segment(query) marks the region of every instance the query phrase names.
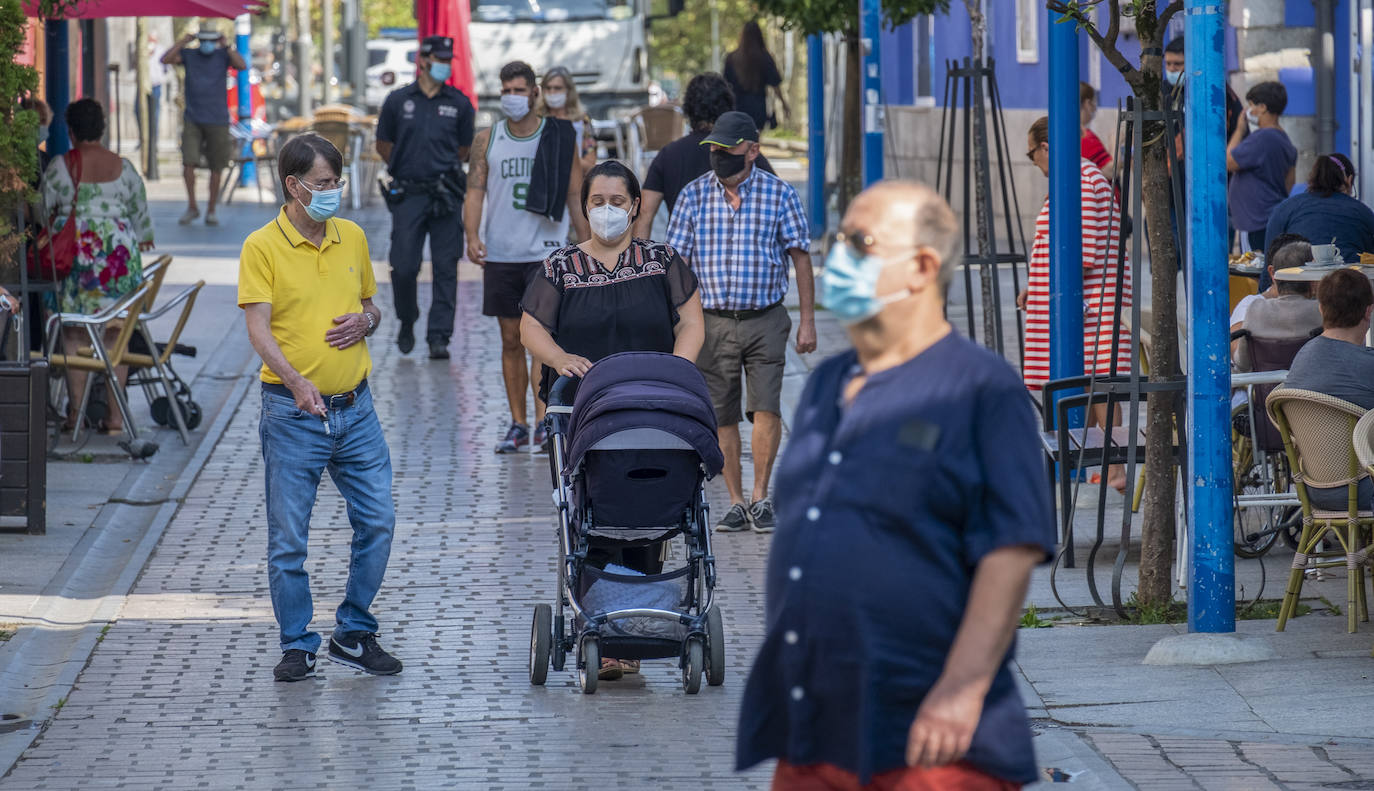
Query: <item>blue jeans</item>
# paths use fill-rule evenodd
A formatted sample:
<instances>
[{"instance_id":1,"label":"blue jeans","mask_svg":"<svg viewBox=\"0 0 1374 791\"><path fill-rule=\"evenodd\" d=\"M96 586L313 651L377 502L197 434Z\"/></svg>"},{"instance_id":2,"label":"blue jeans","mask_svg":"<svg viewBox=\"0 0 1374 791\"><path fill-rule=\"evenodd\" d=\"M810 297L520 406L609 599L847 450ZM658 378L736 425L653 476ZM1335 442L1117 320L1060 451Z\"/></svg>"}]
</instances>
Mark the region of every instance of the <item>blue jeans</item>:
<instances>
[{"instance_id":1,"label":"blue jeans","mask_svg":"<svg viewBox=\"0 0 1374 791\"><path fill-rule=\"evenodd\" d=\"M268 529L268 572L273 609L280 628L281 650L300 649L317 654L322 637L309 629L314 607L305 566L310 519L322 473L326 469L345 500L353 534L349 571L344 601L336 610L336 638L351 632L376 632L378 623L368 610L382 582L388 562L395 522L390 453L377 418L369 388L364 385L352 406L337 406L328 410L328 433L323 418L298 410L293 398L263 390L260 432L265 468Z\"/></svg>"}]
</instances>

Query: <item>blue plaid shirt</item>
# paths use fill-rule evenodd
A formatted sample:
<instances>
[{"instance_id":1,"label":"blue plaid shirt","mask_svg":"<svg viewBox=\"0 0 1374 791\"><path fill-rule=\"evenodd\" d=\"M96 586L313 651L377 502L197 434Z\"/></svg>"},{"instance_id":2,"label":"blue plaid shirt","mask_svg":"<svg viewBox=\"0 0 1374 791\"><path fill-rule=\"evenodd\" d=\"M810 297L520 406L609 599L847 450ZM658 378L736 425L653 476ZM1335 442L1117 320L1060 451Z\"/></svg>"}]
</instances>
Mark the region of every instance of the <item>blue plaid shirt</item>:
<instances>
[{"instance_id":1,"label":"blue plaid shirt","mask_svg":"<svg viewBox=\"0 0 1374 791\"><path fill-rule=\"evenodd\" d=\"M680 194L669 223L667 244L677 250L699 277L703 308L721 310L750 310L764 308L780 302L788 291L788 249L810 250L809 226L799 196L792 186L776 176L758 168L756 163L750 176L737 188L741 199L739 210L731 209L719 179L710 171L687 185Z\"/></svg>"}]
</instances>

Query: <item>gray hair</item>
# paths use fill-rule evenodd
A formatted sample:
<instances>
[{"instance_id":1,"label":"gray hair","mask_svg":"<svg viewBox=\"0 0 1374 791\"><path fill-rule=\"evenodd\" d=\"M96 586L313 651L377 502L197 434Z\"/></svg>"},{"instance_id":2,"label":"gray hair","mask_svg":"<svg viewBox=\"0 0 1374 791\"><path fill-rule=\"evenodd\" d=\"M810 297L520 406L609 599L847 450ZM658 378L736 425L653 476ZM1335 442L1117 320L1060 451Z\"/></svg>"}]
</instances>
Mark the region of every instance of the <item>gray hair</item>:
<instances>
[{"instance_id":1,"label":"gray hair","mask_svg":"<svg viewBox=\"0 0 1374 791\"><path fill-rule=\"evenodd\" d=\"M1280 269L1303 266L1312 260L1312 247L1310 243L1305 241L1294 241L1283 246L1273 255L1273 260L1268 262L1276 272Z\"/></svg>"},{"instance_id":2,"label":"gray hair","mask_svg":"<svg viewBox=\"0 0 1374 791\"><path fill-rule=\"evenodd\" d=\"M914 217L915 242L918 247L929 247L940 256L941 264L938 280L942 292L946 290L952 280L959 263L962 242L958 220L954 212L940 195L927 186L918 182L902 180L891 183L910 190L915 194L916 206Z\"/></svg>"}]
</instances>

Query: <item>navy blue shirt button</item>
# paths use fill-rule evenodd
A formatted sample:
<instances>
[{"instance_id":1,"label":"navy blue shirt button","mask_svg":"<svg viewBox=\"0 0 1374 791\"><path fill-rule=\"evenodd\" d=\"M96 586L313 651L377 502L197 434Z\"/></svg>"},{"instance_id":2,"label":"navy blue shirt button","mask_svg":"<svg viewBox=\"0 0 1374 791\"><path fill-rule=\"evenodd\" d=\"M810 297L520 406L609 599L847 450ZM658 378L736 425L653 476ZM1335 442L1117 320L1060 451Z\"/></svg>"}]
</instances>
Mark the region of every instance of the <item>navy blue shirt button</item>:
<instances>
[{"instance_id":1,"label":"navy blue shirt button","mask_svg":"<svg viewBox=\"0 0 1374 791\"><path fill-rule=\"evenodd\" d=\"M784 637L785 642L790 645L795 645L799 639L797 632L793 630L789 630L785 632Z\"/></svg>"},{"instance_id":2,"label":"navy blue shirt button","mask_svg":"<svg viewBox=\"0 0 1374 791\"><path fill-rule=\"evenodd\" d=\"M806 518L810 521L817 521L820 517L820 508L813 506L806 511Z\"/></svg>"},{"instance_id":3,"label":"navy blue shirt button","mask_svg":"<svg viewBox=\"0 0 1374 791\"><path fill-rule=\"evenodd\" d=\"M794 566L790 569L788 573L790 580L797 581L801 579L802 575L802 568Z\"/></svg>"},{"instance_id":4,"label":"navy blue shirt button","mask_svg":"<svg viewBox=\"0 0 1374 791\"><path fill-rule=\"evenodd\" d=\"M841 463L843 456L839 451L832 451L829 456L829 463L832 465L838 465Z\"/></svg>"},{"instance_id":5,"label":"navy blue shirt button","mask_svg":"<svg viewBox=\"0 0 1374 791\"><path fill-rule=\"evenodd\" d=\"M800 702L804 698L805 694L804 690L799 686L791 688L791 696L793 700Z\"/></svg>"}]
</instances>

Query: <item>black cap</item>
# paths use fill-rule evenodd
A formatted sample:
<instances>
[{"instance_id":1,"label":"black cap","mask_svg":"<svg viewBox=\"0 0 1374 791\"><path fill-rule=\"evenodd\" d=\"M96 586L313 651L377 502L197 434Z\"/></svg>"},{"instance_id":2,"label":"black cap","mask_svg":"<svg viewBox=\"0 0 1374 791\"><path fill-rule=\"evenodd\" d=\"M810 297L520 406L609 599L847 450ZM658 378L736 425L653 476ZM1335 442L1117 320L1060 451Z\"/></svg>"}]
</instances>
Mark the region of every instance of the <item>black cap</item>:
<instances>
[{"instance_id":1,"label":"black cap","mask_svg":"<svg viewBox=\"0 0 1374 791\"><path fill-rule=\"evenodd\" d=\"M453 58L453 39L449 36L427 36L421 40L420 51L421 55L443 58Z\"/></svg>"},{"instance_id":2,"label":"black cap","mask_svg":"<svg viewBox=\"0 0 1374 791\"><path fill-rule=\"evenodd\" d=\"M702 144L710 144L727 148L732 148L744 141L759 142L759 132L753 120L748 114L738 111L729 111L724 113L717 119L711 132L705 139Z\"/></svg>"}]
</instances>

